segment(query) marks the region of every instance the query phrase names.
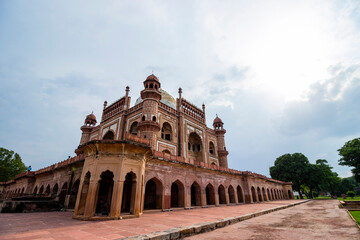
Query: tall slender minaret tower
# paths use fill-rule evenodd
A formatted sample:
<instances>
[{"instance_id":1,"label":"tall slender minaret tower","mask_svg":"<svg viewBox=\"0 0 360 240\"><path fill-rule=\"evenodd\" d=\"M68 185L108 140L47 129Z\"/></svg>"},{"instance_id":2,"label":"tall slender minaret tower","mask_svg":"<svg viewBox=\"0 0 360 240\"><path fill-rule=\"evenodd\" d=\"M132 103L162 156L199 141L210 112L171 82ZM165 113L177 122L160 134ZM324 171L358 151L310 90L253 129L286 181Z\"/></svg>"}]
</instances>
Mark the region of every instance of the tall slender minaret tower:
<instances>
[{"instance_id":1,"label":"tall slender minaret tower","mask_svg":"<svg viewBox=\"0 0 360 240\"><path fill-rule=\"evenodd\" d=\"M147 138L151 139L152 145L160 128L158 116L158 106L161 99L161 95L160 88L161 85L158 78L153 74L149 75L144 82L144 90L141 91L141 97L143 101L143 114L140 122L138 126L141 133L141 136Z\"/></svg>"},{"instance_id":2,"label":"tall slender minaret tower","mask_svg":"<svg viewBox=\"0 0 360 240\"><path fill-rule=\"evenodd\" d=\"M226 132L226 131L223 127L224 124L221 119L217 116L215 117L213 124L214 130L216 134L217 138L218 149L219 163L220 167L228 168L228 164L227 159L228 152L226 149L224 136Z\"/></svg>"}]
</instances>

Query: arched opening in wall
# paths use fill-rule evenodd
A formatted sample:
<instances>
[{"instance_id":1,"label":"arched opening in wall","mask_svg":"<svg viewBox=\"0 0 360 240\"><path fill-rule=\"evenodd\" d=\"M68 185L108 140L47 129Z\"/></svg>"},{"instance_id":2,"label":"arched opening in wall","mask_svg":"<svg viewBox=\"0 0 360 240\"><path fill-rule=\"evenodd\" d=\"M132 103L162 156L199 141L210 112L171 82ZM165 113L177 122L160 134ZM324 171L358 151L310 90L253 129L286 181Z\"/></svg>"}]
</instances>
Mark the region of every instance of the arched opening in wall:
<instances>
[{"instance_id":1,"label":"arched opening in wall","mask_svg":"<svg viewBox=\"0 0 360 240\"><path fill-rule=\"evenodd\" d=\"M229 201L231 203L236 203L235 193L234 188L230 185L228 189Z\"/></svg>"},{"instance_id":2,"label":"arched opening in wall","mask_svg":"<svg viewBox=\"0 0 360 240\"><path fill-rule=\"evenodd\" d=\"M203 161L202 152L202 142L200 136L194 132L190 133L188 142L189 156L193 161L198 161L202 162Z\"/></svg>"},{"instance_id":3,"label":"arched opening in wall","mask_svg":"<svg viewBox=\"0 0 360 240\"><path fill-rule=\"evenodd\" d=\"M245 200L243 196L243 193L241 188L238 184L237 189L238 203L246 202L243 200Z\"/></svg>"},{"instance_id":4,"label":"arched opening in wall","mask_svg":"<svg viewBox=\"0 0 360 240\"><path fill-rule=\"evenodd\" d=\"M292 195L290 190L288 190L288 199L292 199Z\"/></svg>"},{"instance_id":5,"label":"arched opening in wall","mask_svg":"<svg viewBox=\"0 0 360 240\"><path fill-rule=\"evenodd\" d=\"M88 171L85 176L83 181L80 198L78 208L78 213L79 215L83 215L85 210L86 201L89 188L91 173Z\"/></svg>"},{"instance_id":6,"label":"arched opening in wall","mask_svg":"<svg viewBox=\"0 0 360 240\"><path fill-rule=\"evenodd\" d=\"M114 140L114 135L113 131L109 131L104 135L103 140Z\"/></svg>"},{"instance_id":7,"label":"arched opening in wall","mask_svg":"<svg viewBox=\"0 0 360 240\"><path fill-rule=\"evenodd\" d=\"M56 183L53 188L52 192L52 196L54 199L57 195L58 191L58 184Z\"/></svg>"},{"instance_id":8,"label":"arched opening in wall","mask_svg":"<svg viewBox=\"0 0 360 240\"><path fill-rule=\"evenodd\" d=\"M153 116L152 118L152 122L153 120L155 123L156 119L156 116Z\"/></svg>"},{"instance_id":9,"label":"arched opening in wall","mask_svg":"<svg viewBox=\"0 0 360 240\"><path fill-rule=\"evenodd\" d=\"M171 141L172 139L172 129L170 124L166 122L165 122L162 127L161 132L161 138L166 140Z\"/></svg>"},{"instance_id":10,"label":"arched opening in wall","mask_svg":"<svg viewBox=\"0 0 360 240\"><path fill-rule=\"evenodd\" d=\"M113 190L114 180L113 181L114 175L112 171L107 170L103 172L102 172L100 176L99 186L97 199L96 210L96 214L104 215L108 216L110 212L111 207L111 203Z\"/></svg>"},{"instance_id":11,"label":"arched opening in wall","mask_svg":"<svg viewBox=\"0 0 360 240\"><path fill-rule=\"evenodd\" d=\"M50 185L48 184L45 191L45 195L48 196L50 195Z\"/></svg>"},{"instance_id":12,"label":"arched opening in wall","mask_svg":"<svg viewBox=\"0 0 360 240\"><path fill-rule=\"evenodd\" d=\"M261 196L261 191L259 187L257 187L258 198L260 202L263 201L262 194Z\"/></svg>"},{"instance_id":13,"label":"arched opening in wall","mask_svg":"<svg viewBox=\"0 0 360 240\"><path fill-rule=\"evenodd\" d=\"M166 149L162 151L163 153L170 154L171 156L171 152L168 150Z\"/></svg>"},{"instance_id":14,"label":"arched opening in wall","mask_svg":"<svg viewBox=\"0 0 360 240\"><path fill-rule=\"evenodd\" d=\"M156 83L155 85L155 89L158 89L158 87Z\"/></svg>"},{"instance_id":15,"label":"arched opening in wall","mask_svg":"<svg viewBox=\"0 0 360 240\"><path fill-rule=\"evenodd\" d=\"M144 114L142 117L142 121L145 121L146 119Z\"/></svg>"},{"instance_id":16,"label":"arched opening in wall","mask_svg":"<svg viewBox=\"0 0 360 240\"><path fill-rule=\"evenodd\" d=\"M211 165L211 167L216 167L218 165L214 162L212 162Z\"/></svg>"},{"instance_id":17,"label":"arched opening in wall","mask_svg":"<svg viewBox=\"0 0 360 240\"><path fill-rule=\"evenodd\" d=\"M153 88L153 84L151 82L150 87L151 88Z\"/></svg>"},{"instance_id":18,"label":"arched opening in wall","mask_svg":"<svg viewBox=\"0 0 360 240\"><path fill-rule=\"evenodd\" d=\"M206 187L205 191L206 193L206 197L207 205L213 205L217 204L215 202L215 191L213 185L209 183Z\"/></svg>"},{"instance_id":19,"label":"arched opening in wall","mask_svg":"<svg viewBox=\"0 0 360 240\"><path fill-rule=\"evenodd\" d=\"M162 209L163 190L163 186L161 182L161 181L156 178L151 178L153 179L148 180L146 184L145 190L144 209Z\"/></svg>"},{"instance_id":20,"label":"arched opening in wall","mask_svg":"<svg viewBox=\"0 0 360 240\"><path fill-rule=\"evenodd\" d=\"M44 190L44 186L42 185L40 188L38 193L41 194L43 194Z\"/></svg>"},{"instance_id":21,"label":"arched opening in wall","mask_svg":"<svg viewBox=\"0 0 360 240\"><path fill-rule=\"evenodd\" d=\"M171 186L171 208L182 207L184 207L184 185L178 180L174 182L173 182Z\"/></svg>"},{"instance_id":22,"label":"arched opening in wall","mask_svg":"<svg viewBox=\"0 0 360 240\"><path fill-rule=\"evenodd\" d=\"M264 187L262 189L263 196L263 200L266 201L268 201L268 199L266 195L266 193Z\"/></svg>"},{"instance_id":23,"label":"arched opening in wall","mask_svg":"<svg viewBox=\"0 0 360 240\"><path fill-rule=\"evenodd\" d=\"M121 212L124 213L128 213L133 214L134 212L135 201L136 191L136 187L137 181L136 174L132 172L130 172L126 174L126 175L123 188L122 203Z\"/></svg>"},{"instance_id":24,"label":"arched opening in wall","mask_svg":"<svg viewBox=\"0 0 360 240\"><path fill-rule=\"evenodd\" d=\"M213 142L211 140L209 143L209 152L211 155L215 155L215 147Z\"/></svg>"},{"instance_id":25,"label":"arched opening in wall","mask_svg":"<svg viewBox=\"0 0 360 240\"><path fill-rule=\"evenodd\" d=\"M24 193L25 188L23 187L21 191L21 195L25 194Z\"/></svg>"},{"instance_id":26,"label":"arched opening in wall","mask_svg":"<svg viewBox=\"0 0 360 240\"><path fill-rule=\"evenodd\" d=\"M36 195L38 190L37 186L36 186L33 191L33 195Z\"/></svg>"},{"instance_id":27,"label":"arched opening in wall","mask_svg":"<svg viewBox=\"0 0 360 240\"><path fill-rule=\"evenodd\" d=\"M64 205L66 196L67 194L67 190L68 186L67 182L65 182L62 187L59 195L59 203L62 205Z\"/></svg>"},{"instance_id":28,"label":"arched opening in wall","mask_svg":"<svg viewBox=\"0 0 360 240\"><path fill-rule=\"evenodd\" d=\"M272 199L269 189L267 189L268 200L272 200Z\"/></svg>"},{"instance_id":29,"label":"arched opening in wall","mask_svg":"<svg viewBox=\"0 0 360 240\"><path fill-rule=\"evenodd\" d=\"M254 203L257 202L256 193L255 188L253 187L251 187L251 191L252 197Z\"/></svg>"},{"instance_id":30,"label":"arched opening in wall","mask_svg":"<svg viewBox=\"0 0 360 240\"><path fill-rule=\"evenodd\" d=\"M135 135L139 134L138 133L138 122L136 121L134 122L133 122L130 128L130 134Z\"/></svg>"},{"instance_id":31,"label":"arched opening in wall","mask_svg":"<svg viewBox=\"0 0 360 240\"><path fill-rule=\"evenodd\" d=\"M201 189L199 184L195 181L191 186L191 206L201 206Z\"/></svg>"},{"instance_id":32,"label":"arched opening in wall","mask_svg":"<svg viewBox=\"0 0 360 240\"><path fill-rule=\"evenodd\" d=\"M77 197L78 190L80 183L80 179L77 179L74 183L71 190L69 201L68 208L70 209L74 209L76 201L76 197Z\"/></svg>"},{"instance_id":33,"label":"arched opening in wall","mask_svg":"<svg viewBox=\"0 0 360 240\"><path fill-rule=\"evenodd\" d=\"M226 194L224 186L222 184L218 187L219 203L222 204L226 204Z\"/></svg>"}]
</instances>

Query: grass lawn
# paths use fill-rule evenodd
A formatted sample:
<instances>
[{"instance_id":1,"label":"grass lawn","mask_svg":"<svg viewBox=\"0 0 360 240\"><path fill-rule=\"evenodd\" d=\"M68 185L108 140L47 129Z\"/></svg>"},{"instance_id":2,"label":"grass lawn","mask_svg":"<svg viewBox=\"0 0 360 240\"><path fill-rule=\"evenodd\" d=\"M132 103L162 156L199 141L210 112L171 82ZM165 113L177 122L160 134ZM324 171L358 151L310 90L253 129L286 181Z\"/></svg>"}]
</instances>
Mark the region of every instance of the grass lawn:
<instances>
[{"instance_id":1,"label":"grass lawn","mask_svg":"<svg viewBox=\"0 0 360 240\"><path fill-rule=\"evenodd\" d=\"M353 217L354 217L358 224L360 224L360 211L349 211Z\"/></svg>"}]
</instances>

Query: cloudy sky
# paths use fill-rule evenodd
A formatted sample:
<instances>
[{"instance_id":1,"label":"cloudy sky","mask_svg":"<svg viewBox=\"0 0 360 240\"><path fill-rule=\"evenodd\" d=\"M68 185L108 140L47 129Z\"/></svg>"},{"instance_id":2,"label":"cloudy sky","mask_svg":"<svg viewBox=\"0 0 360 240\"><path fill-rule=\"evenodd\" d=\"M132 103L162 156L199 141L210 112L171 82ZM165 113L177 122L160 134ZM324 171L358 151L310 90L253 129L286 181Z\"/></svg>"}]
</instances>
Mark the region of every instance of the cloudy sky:
<instances>
[{"instance_id":1,"label":"cloudy sky","mask_svg":"<svg viewBox=\"0 0 360 240\"><path fill-rule=\"evenodd\" d=\"M229 167L241 170L248 170L269 176L269 168L277 157L286 153L302 152L314 163L318 158L327 159L341 177L350 176L350 168L339 166L337 151L345 142L360 136L360 5L358 1L176 1L0 1L0 146L13 150L21 155L26 165L31 165L35 170L63 160L72 155L79 142L81 133L80 128L86 115L92 112L100 119L104 99L111 103L124 95L125 87L129 85L133 105L142 88L142 83L152 71L158 76L164 89L176 97L178 88L183 87L183 97L199 106L205 102L208 127L217 113L225 123L227 148L229 152Z\"/></svg>"}]
</instances>

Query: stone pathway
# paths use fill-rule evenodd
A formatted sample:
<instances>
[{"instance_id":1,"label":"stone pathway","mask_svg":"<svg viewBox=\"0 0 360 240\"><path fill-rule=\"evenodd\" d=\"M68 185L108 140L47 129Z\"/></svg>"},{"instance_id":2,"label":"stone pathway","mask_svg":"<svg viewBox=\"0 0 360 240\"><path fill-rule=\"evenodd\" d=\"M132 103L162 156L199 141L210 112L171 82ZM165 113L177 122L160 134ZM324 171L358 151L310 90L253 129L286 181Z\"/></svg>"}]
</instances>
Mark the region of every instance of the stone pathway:
<instances>
[{"instance_id":1,"label":"stone pathway","mask_svg":"<svg viewBox=\"0 0 360 240\"><path fill-rule=\"evenodd\" d=\"M9 214L0 214L0 239L99 239L116 239L162 231L181 226L189 226L199 224L206 222L212 222L227 218L230 218L262 211L278 207L284 207L290 204L299 203L299 200L285 200L281 201L275 201L251 204L203 208L198 208L190 210L177 210L170 212L159 212L161 211L146 212L139 218L128 219L124 220L102 221L97 222L73 220L71 217L72 213L68 212L27 213Z\"/></svg>"},{"instance_id":2,"label":"stone pathway","mask_svg":"<svg viewBox=\"0 0 360 240\"><path fill-rule=\"evenodd\" d=\"M209 232L193 236L185 239L208 240L225 239L230 240L246 239L267 240L277 239L275 240L290 239L294 240L299 239L305 240L308 239L319 239L323 240L327 239L331 240L338 239L345 240L356 239L360 239L360 231L356 225L351 219L345 210L338 208L339 200L316 200L296 206L254 218L219 229Z\"/></svg>"}]
</instances>

